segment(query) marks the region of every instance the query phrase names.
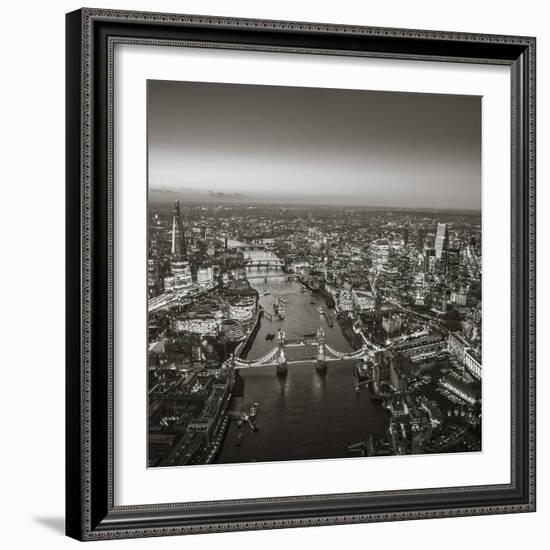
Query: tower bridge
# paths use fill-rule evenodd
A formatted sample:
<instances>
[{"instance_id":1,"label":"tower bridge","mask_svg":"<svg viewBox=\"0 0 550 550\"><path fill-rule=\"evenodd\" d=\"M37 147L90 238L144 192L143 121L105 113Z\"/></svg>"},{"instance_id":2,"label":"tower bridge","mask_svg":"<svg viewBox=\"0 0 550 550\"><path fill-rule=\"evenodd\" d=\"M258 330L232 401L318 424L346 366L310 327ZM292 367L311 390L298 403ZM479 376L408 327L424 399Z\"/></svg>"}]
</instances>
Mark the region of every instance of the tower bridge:
<instances>
[{"instance_id":1,"label":"tower bridge","mask_svg":"<svg viewBox=\"0 0 550 550\"><path fill-rule=\"evenodd\" d=\"M361 349L348 353L340 352L334 349L326 343L324 330L319 327L316 339L288 340L287 341L285 331L281 329L278 330L278 344L263 356L253 360L245 360L239 357L233 357L233 365L236 370L264 367L276 366L278 375L286 373L289 366L294 365L315 362L317 370L325 371L329 362L347 360L359 359L367 357L371 358L374 352L365 345ZM313 348L317 347L317 355L309 358L301 359L288 359L286 351L288 348L299 347L303 347L308 346Z\"/></svg>"}]
</instances>

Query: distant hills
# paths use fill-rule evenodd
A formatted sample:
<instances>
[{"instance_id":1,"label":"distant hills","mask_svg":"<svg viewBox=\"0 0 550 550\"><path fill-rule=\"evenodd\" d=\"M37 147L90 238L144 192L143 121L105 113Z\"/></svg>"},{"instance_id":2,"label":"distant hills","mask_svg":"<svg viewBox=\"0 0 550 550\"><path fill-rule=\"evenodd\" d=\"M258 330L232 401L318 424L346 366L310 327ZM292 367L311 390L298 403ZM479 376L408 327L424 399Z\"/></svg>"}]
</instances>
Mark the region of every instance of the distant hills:
<instances>
[{"instance_id":1,"label":"distant hills","mask_svg":"<svg viewBox=\"0 0 550 550\"><path fill-rule=\"evenodd\" d=\"M149 200L152 202L172 202L177 199L185 202L212 203L222 203L220 202L237 203L248 202L244 194L238 193L226 193L218 191L208 190L203 191L189 188L169 189L158 188L156 189L149 189Z\"/></svg>"}]
</instances>

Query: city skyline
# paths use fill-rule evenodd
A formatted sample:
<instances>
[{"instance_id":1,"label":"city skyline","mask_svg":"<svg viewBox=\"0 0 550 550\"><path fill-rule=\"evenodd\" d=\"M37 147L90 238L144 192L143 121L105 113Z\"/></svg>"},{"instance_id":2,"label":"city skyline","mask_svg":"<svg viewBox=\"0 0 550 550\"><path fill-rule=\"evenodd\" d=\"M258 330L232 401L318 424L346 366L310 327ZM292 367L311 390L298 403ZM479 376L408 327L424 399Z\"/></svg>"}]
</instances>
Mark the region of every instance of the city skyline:
<instances>
[{"instance_id":1,"label":"city skyline","mask_svg":"<svg viewBox=\"0 0 550 550\"><path fill-rule=\"evenodd\" d=\"M481 98L464 96L224 84L148 81L149 186L153 200L162 195L177 194L182 200L257 203L333 204L372 207L480 210L481 204Z\"/></svg>"},{"instance_id":2,"label":"city skyline","mask_svg":"<svg viewBox=\"0 0 550 550\"><path fill-rule=\"evenodd\" d=\"M152 467L434 453L476 452L481 450L481 380L482 376L481 295L481 213L449 211L433 213L402 211L328 208L227 205L223 206L181 203L176 199L171 205L149 205L148 304L149 320L148 465Z\"/></svg>"}]
</instances>

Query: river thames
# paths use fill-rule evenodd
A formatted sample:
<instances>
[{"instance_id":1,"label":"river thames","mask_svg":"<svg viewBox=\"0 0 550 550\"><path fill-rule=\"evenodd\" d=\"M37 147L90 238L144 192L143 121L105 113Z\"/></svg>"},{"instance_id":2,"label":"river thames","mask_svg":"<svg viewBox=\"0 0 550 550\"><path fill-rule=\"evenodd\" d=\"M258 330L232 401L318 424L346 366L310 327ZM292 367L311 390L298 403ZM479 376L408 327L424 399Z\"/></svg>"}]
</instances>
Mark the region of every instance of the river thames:
<instances>
[{"instance_id":1,"label":"river thames","mask_svg":"<svg viewBox=\"0 0 550 550\"><path fill-rule=\"evenodd\" d=\"M276 377L276 367L260 367L241 370L239 374L244 383L243 395L232 399L229 409L246 411L252 403L259 402L259 410L256 418L259 429L253 432L245 422L240 428L234 421L230 423L224 442L215 460L216 463L233 463L306 459L339 458L349 456L346 445L367 440L368 435L384 434L387 424L387 416L379 403L372 400L369 389L356 394L353 380L354 360L329 362L326 374L317 373L314 362L289 365L287 377ZM301 339L323 327L327 344L337 351L348 352L353 351L337 322L334 310L330 310L322 296L305 291L300 281L290 280L280 271L254 270L248 272L250 283L259 293L259 304L268 312L273 312L273 304L278 297L285 301L286 315L285 320L270 319L265 314L246 359L257 359L277 345L277 329L285 330L287 340ZM315 346L286 347L288 360L315 358L317 351ZM277 258L269 252L249 252L255 258ZM333 327L329 326L326 316L319 313L320 306L334 319ZM273 340L266 339L267 334L276 334Z\"/></svg>"}]
</instances>

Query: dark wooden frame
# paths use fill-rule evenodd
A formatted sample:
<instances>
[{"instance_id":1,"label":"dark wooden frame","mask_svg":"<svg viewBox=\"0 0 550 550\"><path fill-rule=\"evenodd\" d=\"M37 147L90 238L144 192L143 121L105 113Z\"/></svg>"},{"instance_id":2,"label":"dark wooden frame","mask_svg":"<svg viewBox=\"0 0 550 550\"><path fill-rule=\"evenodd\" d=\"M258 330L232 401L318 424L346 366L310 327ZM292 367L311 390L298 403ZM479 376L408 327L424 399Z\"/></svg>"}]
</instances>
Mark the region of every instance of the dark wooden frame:
<instances>
[{"instance_id":1,"label":"dark wooden frame","mask_svg":"<svg viewBox=\"0 0 550 550\"><path fill-rule=\"evenodd\" d=\"M66 155L66 276L66 533L73 538L86 540L332 524L535 511L535 38L380 28L87 9L68 13L66 30L67 100ZM113 506L112 427L112 268L113 254L112 223L112 50L116 42L181 45L306 53L318 55L363 56L509 65L512 73L512 213L512 443L511 484L501 485L294 497L198 503L150 504L128 507Z\"/></svg>"}]
</instances>

